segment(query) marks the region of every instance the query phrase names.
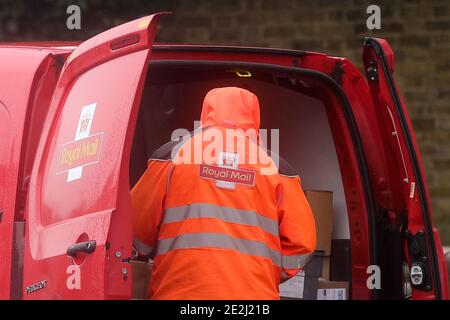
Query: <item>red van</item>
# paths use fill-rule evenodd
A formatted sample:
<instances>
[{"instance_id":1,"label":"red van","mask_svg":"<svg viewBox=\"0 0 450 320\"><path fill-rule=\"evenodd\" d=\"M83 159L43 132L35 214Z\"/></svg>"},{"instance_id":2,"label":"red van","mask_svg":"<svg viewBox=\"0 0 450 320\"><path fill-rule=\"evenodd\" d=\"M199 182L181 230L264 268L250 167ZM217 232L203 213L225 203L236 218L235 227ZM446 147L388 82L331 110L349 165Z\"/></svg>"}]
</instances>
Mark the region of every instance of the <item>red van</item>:
<instances>
[{"instance_id":1,"label":"red van","mask_svg":"<svg viewBox=\"0 0 450 320\"><path fill-rule=\"evenodd\" d=\"M193 129L193 123L199 116L203 97L212 87L237 86L251 90L260 98L263 128L279 128L281 153L300 173L305 189L333 190L333 244L337 257L331 259L331 270L350 283L350 299L448 299L446 261L437 230L432 223L430 202L421 159L407 111L394 80L394 54L386 40L373 38L365 38L363 49L365 76L347 59L314 52L259 48L177 44L154 44L159 13L118 26L81 43L20 43L0 44L0 299L130 299L132 276L130 264L132 241L129 191L145 170L148 157L159 146L169 140L175 128ZM381 287L372 289L367 283L372 265L380 267Z\"/></svg>"}]
</instances>

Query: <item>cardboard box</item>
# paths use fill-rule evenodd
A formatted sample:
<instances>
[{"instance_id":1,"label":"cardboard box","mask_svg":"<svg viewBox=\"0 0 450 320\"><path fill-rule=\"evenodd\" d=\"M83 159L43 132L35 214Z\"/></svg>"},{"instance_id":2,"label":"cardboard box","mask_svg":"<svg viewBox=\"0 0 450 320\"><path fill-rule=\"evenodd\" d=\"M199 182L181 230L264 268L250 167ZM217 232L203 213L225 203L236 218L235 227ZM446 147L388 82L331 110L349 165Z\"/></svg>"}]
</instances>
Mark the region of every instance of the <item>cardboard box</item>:
<instances>
[{"instance_id":1,"label":"cardboard box","mask_svg":"<svg viewBox=\"0 0 450 320\"><path fill-rule=\"evenodd\" d=\"M317 234L317 250L325 250L325 255L329 256L331 253L332 222L333 220L332 208L333 202L333 193L330 191L319 191L307 190L305 194L309 204L314 214L316 224Z\"/></svg>"},{"instance_id":2,"label":"cardboard box","mask_svg":"<svg viewBox=\"0 0 450 320\"><path fill-rule=\"evenodd\" d=\"M349 282L340 282L330 281L320 278L318 281L317 300L349 300Z\"/></svg>"},{"instance_id":3,"label":"cardboard box","mask_svg":"<svg viewBox=\"0 0 450 320\"><path fill-rule=\"evenodd\" d=\"M132 299L149 299L149 287L151 279L151 273L153 264L150 262L139 261L135 260L131 260L130 262L132 269Z\"/></svg>"}]
</instances>

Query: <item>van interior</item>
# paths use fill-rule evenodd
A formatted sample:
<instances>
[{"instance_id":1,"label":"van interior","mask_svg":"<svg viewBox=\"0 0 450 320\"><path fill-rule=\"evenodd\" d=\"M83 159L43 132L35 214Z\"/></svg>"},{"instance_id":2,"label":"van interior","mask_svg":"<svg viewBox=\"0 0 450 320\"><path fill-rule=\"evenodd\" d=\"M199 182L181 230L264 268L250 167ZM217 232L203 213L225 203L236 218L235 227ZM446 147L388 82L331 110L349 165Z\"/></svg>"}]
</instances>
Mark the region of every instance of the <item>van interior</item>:
<instances>
[{"instance_id":1,"label":"van interior","mask_svg":"<svg viewBox=\"0 0 450 320\"><path fill-rule=\"evenodd\" d=\"M330 267L329 280L351 282L351 268L350 237L348 211L339 161L335 143L340 134L333 131L331 124L333 119L330 101L318 81L309 75L299 75L291 76L277 73L272 70L254 69L250 68L242 70L219 64L215 65L202 66L200 62L184 63L158 61L150 63L148 78L145 85L130 158L130 188L134 186L146 169L148 159L157 148L171 139L172 132L176 129L183 128L190 131L194 130L194 121L199 121L203 100L207 92L213 88L231 86L244 88L254 93L260 100L261 128L270 130L279 129L279 154L296 169L301 179L303 190L332 191L332 215L331 254L328 262Z\"/></svg>"}]
</instances>

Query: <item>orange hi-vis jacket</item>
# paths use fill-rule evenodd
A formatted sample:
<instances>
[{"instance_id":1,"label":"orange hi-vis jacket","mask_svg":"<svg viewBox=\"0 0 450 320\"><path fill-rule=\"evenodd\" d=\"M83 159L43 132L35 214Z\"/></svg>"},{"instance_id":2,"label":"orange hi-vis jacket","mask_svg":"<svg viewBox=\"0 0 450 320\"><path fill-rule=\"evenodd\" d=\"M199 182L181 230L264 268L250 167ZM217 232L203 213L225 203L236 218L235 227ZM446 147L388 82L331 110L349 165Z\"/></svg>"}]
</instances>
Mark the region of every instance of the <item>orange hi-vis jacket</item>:
<instances>
[{"instance_id":1,"label":"orange hi-vis jacket","mask_svg":"<svg viewBox=\"0 0 450 320\"><path fill-rule=\"evenodd\" d=\"M230 87L213 89L205 98L201 118L202 128L179 140L170 142L156 151L148 162L148 168L131 192L134 233L134 246L141 254L154 257L150 294L151 299L279 299L278 285L301 270L316 247L316 234L314 218L301 186L299 178L284 160L278 167L258 143L259 118L259 102L255 95L244 89Z\"/></svg>"}]
</instances>

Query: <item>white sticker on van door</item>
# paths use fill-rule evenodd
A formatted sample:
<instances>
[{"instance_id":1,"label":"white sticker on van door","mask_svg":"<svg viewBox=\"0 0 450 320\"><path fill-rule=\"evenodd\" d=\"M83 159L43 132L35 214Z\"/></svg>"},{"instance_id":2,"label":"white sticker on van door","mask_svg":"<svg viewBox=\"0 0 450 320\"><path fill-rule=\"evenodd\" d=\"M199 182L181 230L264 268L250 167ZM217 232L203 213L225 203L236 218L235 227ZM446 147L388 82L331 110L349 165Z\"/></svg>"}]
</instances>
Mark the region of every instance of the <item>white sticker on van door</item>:
<instances>
[{"instance_id":1,"label":"white sticker on van door","mask_svg":"<svg viewBox=\"0 0 450 320\"><path fill-rule=\"evenodd\" d=\"M62 145L57 167L57 174L67 172L67 183L82 178L83 166L85 166L99 162L99 152L103 134L103 132L91 135L90 133L96 107L96 103L95 103L82 107L80 115L74 140Z\"/></svg>"},{"instance_id":2,"label":"white sticker on van door","mask_svg":"<svg viewBox=\"0 0 450 320\"><path fill-rule=\"evenodd\" d=\"M80 140L89 136L91 126L95 111L96 107L96 103L93 103L82 108L80 116L74 141ZM68 171L67 182L73 181L81 178L83 166L79 166Z\"/></svg>"}]
</instances>

